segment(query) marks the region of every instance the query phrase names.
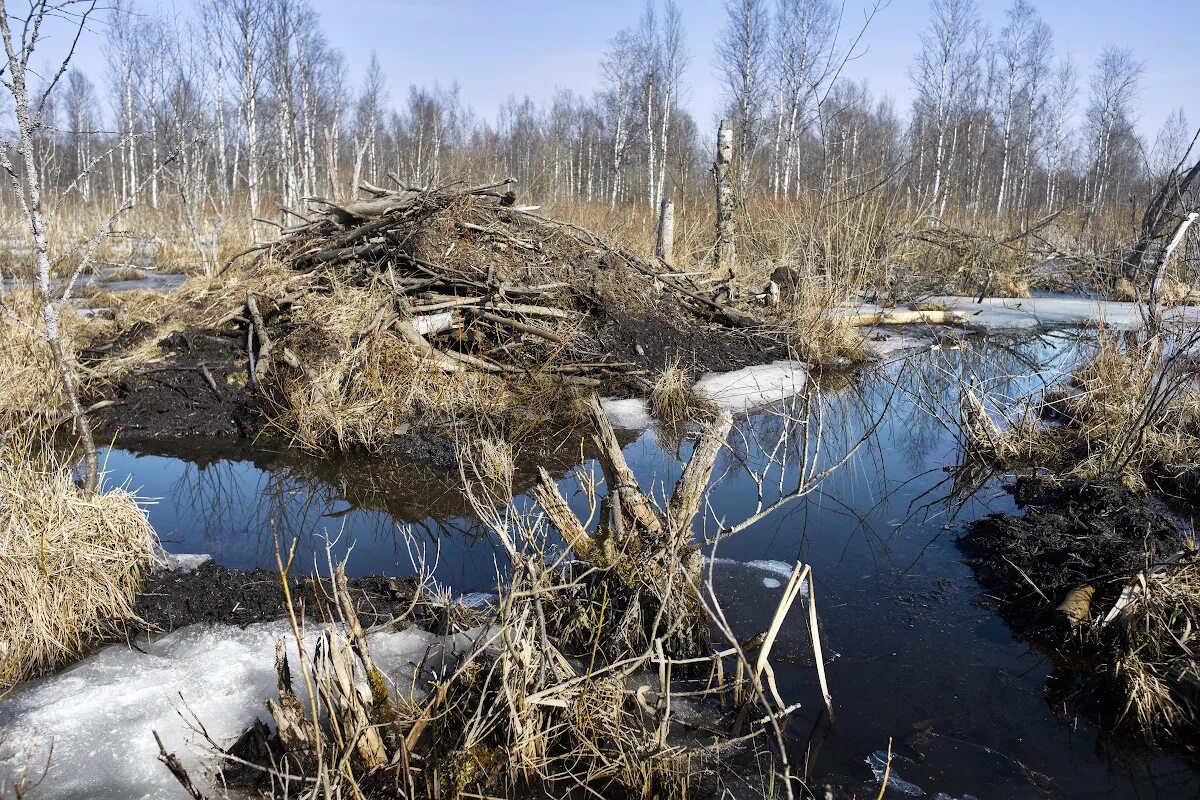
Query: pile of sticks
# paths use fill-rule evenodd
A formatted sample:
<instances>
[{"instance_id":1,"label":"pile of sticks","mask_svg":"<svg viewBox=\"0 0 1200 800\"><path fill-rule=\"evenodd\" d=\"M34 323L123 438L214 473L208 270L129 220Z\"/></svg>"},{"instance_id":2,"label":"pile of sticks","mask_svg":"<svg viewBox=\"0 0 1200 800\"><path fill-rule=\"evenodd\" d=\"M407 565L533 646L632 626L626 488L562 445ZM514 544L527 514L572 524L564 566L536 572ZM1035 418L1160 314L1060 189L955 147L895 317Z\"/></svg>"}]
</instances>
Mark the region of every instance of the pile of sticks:
<instances>
[{"instance_id":1,"label":"pile of sticks","mask_svg":"<svg viewBox=\"0 0 1200 800\"><path fill-rule=\"evenodd\" d=\"M679 273L660 260L644 260L580 227L539 214L536 207L518 205L506 182L487 186L390 191L364 183L370 198L344 203L312 198L313 212L287 211L300 222L281 229L280 239L240 253L235 259L258 250L301 274L349 283L378 292L384 301L364 336L385 331L394 333L447 372L471 369L500 374L550 370L569 380L594 385L597 372L637 372L632 364L617 363L587 336L590 313L605 302L595 289L598 280L705 322L727 327L752 328L763 324L757 317L733 306L732 293L697 273ZM266 342L251 297L240 315L254 331L248 346L260 354Z\"/></svg>"}]
</instances>

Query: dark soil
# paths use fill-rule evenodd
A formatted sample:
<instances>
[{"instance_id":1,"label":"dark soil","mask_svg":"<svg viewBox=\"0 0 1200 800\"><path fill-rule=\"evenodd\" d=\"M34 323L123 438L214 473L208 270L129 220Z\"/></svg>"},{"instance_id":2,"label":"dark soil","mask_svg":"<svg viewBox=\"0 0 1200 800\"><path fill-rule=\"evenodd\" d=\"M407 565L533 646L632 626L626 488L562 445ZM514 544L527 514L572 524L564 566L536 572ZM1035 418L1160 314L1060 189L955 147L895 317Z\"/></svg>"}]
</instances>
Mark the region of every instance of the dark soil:
<instances>
[{"instance_id":1,"label":"dark soil","mask_svg":"<svg viewBox=\"0 0 1200 800\"><path fill-rule=\"evenodd\" d=\"M241 339L211 331L188 330L171 334L160 343L164 362L137 368L107 389L103 396L88 398L93 402L106 399L119 402L96 413L109 435L119 434L124 441L192 436L252 438L260 432L263 424L260 402L255 392L246 389L245 343ZM137 343L135 330L132 335L116 342L115 353ZM102 354L85 352L80 355L85 360L97 360Z\"/></svg>"},{"instance_id":2,"label":"dark soil","mask_svg":"<svg viewBox=\"0 0 1200 800\"><path fill-rule=\"evenodd\" d=\"M262 570L247 572L232 571L208 560L193 571L161 570L149 576L135 604L135 610L145 630L164 633L197 623L216 623L240 626L283 618L287 612L282 580L277 572ZM421 603L406 617L412 603L416 584L413 578L366 577L348 580L348 586L364 628L403 618L436 632L447 627L446 609ZM332 595L327 579L293 577L290 584L292 599L311 621L320 621Z\"/></svg>"},{"instance_id":3,"label":"dark soil","mask_svg":"<svg viewBox=\"0 0 1200 800\"><path fill-rule=\"evenodd\" d=\"M1057 714L1084 715L1103 733L1104 741L1136 753L1158 735L1129 723L1126 689L1115 666L1124 648L1112 629L1099 626L1133 576L1179 551L1185 540L1163 505L1153 497L1128 490L1118 483L1079 481L1053 483L1037 478L1020 478L1011 490L1024 516L995 514L973 522L958 542L978 580L1016 635L1047 655L1053 668L1044 688L1047 705ZM1056 609L1072 589L1086 586L1094 588L1086 619L1075 623ZM1195 759L1194 744L1186 737L1165 736L1157 743Z\"/></svg>"},{"instance_id":4,"label":"dark soil","mask_svg":"<svg viewBox=\"0 0 1200 800\"><path fill-rule=\"evenodd\" d=\"M1176 552L1183 542L1178 528L1158 502L1144 494L1135 493L1114 482L1070 481L1055 485L1041 478L1019 478L1012 490L1016 503L1025 510L1024 516L993 514L973 522L958 542L981 584L1000 601L1000 611L1019 634L1031 633L1055 620L1048 614L1074 588L1088 584L1096 590L1091 604L1093 615L1106 613L1131 577L1161 555Z\"/></svg>"},{"instance_id":5,"label":"dark soil","mask_svg":"<svg viewBox=\"0 0 1200 800\"><path fill-rule=\"evenodd\" d=\"M163 361L136 369L87 401L116 400L116 404L99 409L95 414L109 438L115 436L119 444L132 447L157 441L196 437L266 441L272 437L267 421L271 403L255 386L249 384L244 336L214 331L190 330L172 334L160 343ZM635 374L608 373L600 394L630 397L647 394L652 376L676 360L695 377L708 371L726 371L789 357L788 347L760 333L715 325L682 316L653 313L626 316L603 313L595 318L595 346L616 362L630 364ZM414 420L412 432L396 436L383 454L449 469L457 465L453 441L436 421ZM86 363L95 363L110 353L119 353L138 343L136 335L124 337L104 352L92 351L81 354Z\"/></svg>"},{"instance_id":6,"label":"dark soil","mask_svg":"<svg viewBox=\"0 0 1200 800\"><path fill-rule=\"evenodd\" d=\"M787 347L775 339L753 331L702 323L694 317L649 313L635 315L607 312L595 318L597 343L617 361L630 363L653 374L659 372L676 359L694 376L709 372L722 372L790 357Z\"/></svg>"}]
</instances>

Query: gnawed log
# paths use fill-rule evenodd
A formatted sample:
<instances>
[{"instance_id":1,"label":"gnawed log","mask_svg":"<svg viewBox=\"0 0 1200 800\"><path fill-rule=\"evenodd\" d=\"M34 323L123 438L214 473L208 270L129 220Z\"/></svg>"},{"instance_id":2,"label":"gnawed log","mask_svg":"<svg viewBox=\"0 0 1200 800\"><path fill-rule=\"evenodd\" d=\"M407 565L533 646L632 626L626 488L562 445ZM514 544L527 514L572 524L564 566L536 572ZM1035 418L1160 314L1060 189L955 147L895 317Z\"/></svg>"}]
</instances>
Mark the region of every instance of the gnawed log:
<instances>
[{"instance_id":1,"label":"gnawed log","mask_svg":"<svg viewBox=\"0 0 1200 800\"><path fill-rule=\"evenodd\" d=\"M539 482L532 490L533 498L544 511L551 524L565 540L577 558L587 560L594 556L591 537L558 489L555 481L544 468L539 468Z\"/></svg>"},{"instance_id":2,"label":"gnawed log","mask_svg":"<svg viewBox=\"0 0 1200 800\"><path fill-rule=\"evenodd\" d=\"M700 509L706 488L721 449L725 444L733 423L731 412L726 409L721 409L712 423L706 428L674 488L668 510L668 521L671 535L676 542L684 543L690 534L692 522Z\"/></svg>"},{"instance_id":3,"label":"gnawed log","mask_svg":"<svg viewBox=\"0 0 1200 800\"><path fill-rule=\"evenodd\" d=\"M1072 627L1076 627L1088 621L1090 614L1092 600L1095 594L1095 588L1089 585L1081 585L1069 591L1064 598L1056 608L1056 612L1060 614Z\"/></svg>"},{"instance_id":4,"label":"gnawed log","mask_svg":"<svg viewBox=\"0 0 1200 800\"><path fill-rule=\"evenodd\" d=\"M250 353L250 357L256 361L252 370L252 377L255 383L260 383L270 369L272 344L262 315L259 309L253 293L247 293L246 308L249 313L252 324L253 333L258 345L257 354Z\"/></svg>"},{"instance_id":5,"label":"gnawed log","mask_svg":"<svg viewBox=\"0 0 1200 800\"><path fill-rule=\"evenodd\" d=\"M966 312L954 310L894 310L851 314L844 317L849 324L856 327L878 325L925 324L934 325L963 325L969 323L971 315Z\"/></svg>"},{"instance_id":6,"label":"gnawed log","mask_svg":"<svg viewBox=\"0 0 1200 800\"><path fill-rule=\"evenodd\" d=\"M477 318L487 320L526 333L543 338L560 345L568 344L569 339L554 332L539 327L501 316L497 314L468 306L462 310L472 314Z\"/></svg>"},{"instance_id":7,"label":"gnawed log","mask_svg":"<svg viewBox=\"0 0 1200 800\"><path fill-rule=\"evenodd\" d=\"M674 204L670 197L663 196L661 205L655 252L657 257L668 265L673 264L675 219Z\"/></svg>"},{"instance_id":8,"label":"gnawed log","mask_svg":"<svg viewBox=\"0 0 1200 800\"><path fill-rule=\"evenodd\" d=\"M626 463L615 433L597 397L593 395L588 402L588 412L594 428L593 440L600 454L600 459L610 493L615 493L620 500L621 508L631 516L637 525L653 536L660 536L663 531L663 524L652 504L640 488L636 477Z\"/></svg>"},{"instance_id":9,"label":"gnawed log","mask_svg":"<svg viewBox=\"0 0 1200 800\"><path fill-rule=\"evenodd\" d=\"M446 372L456 372L462 369L462 366L451 359L443 352L433 347L413 326L408 320L396 319L392 324L392 328L421 355L429 359L439 368Z\"/></svg>"}]
</instances>

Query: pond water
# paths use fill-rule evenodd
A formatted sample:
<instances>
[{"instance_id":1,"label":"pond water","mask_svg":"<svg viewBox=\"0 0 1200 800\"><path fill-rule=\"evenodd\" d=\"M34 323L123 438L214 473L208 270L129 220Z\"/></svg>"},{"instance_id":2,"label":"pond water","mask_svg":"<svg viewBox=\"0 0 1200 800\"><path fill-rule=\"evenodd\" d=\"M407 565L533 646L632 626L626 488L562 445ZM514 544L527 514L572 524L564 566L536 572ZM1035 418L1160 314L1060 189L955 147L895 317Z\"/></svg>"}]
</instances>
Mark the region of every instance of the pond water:
<instances>
[{"instance_id":1,"label":"pond water","mask_svg":"<svg viewBox=\"0 0 1200 800\"><path fill-rule=\"evenodd\" d=\"M874 798L889 738L896 755L888 797L1063 798L1200 797L1200 772L1174 756L1134 754L1104 745L1086 719L1061 718L1046 698L1054 667L1044 655L1015 640L961 561L955 538L965 522L982 514L1015 510L1001 480L964 464L956 424L961 386L981 381L995 402L1013 402L1061 378L1088 345L1086 337L1060 333L972 339L893 361L851 382L826 380L808 399L741 418L715 473L711 517L697 523L697 536L706 536L755 512L761 488L765 503L792 489L804 469L810 476L841 463L815 490L718 546L713 577L724 610L740 636L767 628L789 570L798 559L812 566L836 721L825 720L804 623L794 610L771 655L784 698L804 705L791 719L797 759L816 785L829 781ZM139 453L116 449L107 452L108 481L127 484L155 502L149 516L169 552L210 554L226 567L275 569L275 541L298 538L299 565L324 564L326 541L353 574L412 575L416 560L434 564L435 578L462 594L495 588L501 556L472 513L456 478L425 467L359 457L315 459L257 449L234 450L212 442ZM672 486L691 446L651 429L622 433L625 455L644 486ZM587 508L576 470L599 473L567 439L546 464L576 509ZM518 470L517 490L528 488L532 476Z\"/></svg>"}]
</instances>

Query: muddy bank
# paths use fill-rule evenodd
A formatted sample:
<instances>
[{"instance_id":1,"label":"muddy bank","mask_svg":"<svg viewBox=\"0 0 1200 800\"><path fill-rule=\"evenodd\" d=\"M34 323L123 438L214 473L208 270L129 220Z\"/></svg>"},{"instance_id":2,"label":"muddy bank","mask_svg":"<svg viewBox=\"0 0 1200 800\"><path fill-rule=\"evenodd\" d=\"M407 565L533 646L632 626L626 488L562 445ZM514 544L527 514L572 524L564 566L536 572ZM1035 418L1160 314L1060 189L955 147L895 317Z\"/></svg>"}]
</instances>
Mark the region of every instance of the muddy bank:
<instances>
[{"instance_id":1,"label":"muddy bank","mask_svg":"<svg viewBox=\"0 0 1200 800\"><path fill-rule=\"evenodd\" d=\"M1069 481L1056 485L1042 479L1021 477L1012 488L1014 499L1024 515L990 515L972 523L959 542L981 584L999 599L1001 613L1019 633L1060 623L1053 616L1054 609L1075 588L1090 586L1094 591L1090 604L1097 612L1108 612L1131 577L1162 556L1178 551L1184 539L1164 506L1145 494L1133 492L1117 483L1101 481Z\"/></svg>"},{"instance_id":2,"label":"muddy bank","mask_svg":"<svg viewBox=\"0 0 1200 800\"><path fill-rule=\"evenodd\" d=\"M987 595L1016 636L1049 655L1055 667L1043 691L1055 713L1084 714L1105 734L1139 746L1153 743L1196 756L1200 684L1195 675L1195 655L1189 655L1195 611L1200 595L1188 595L1188 586L1200 587L1194 549L1164 504L1151 495L1134 492L1114 481L1051 481L1040 478L1019 478L1010 490L1024 515L994 514L972 522L957 542Z\"/></svg>"},{"instance_id":3,"label":"muddy bank","mask_svg":"<svg viewBox=\"0 0 1200 800\"><path fill-rule=\"evenodd\" d=\"M154 364L134 368L110 386L88 398L89 402L115 401L94 414L108 433L124 446L153 445L154 441L201 437L283 444L284 439L270 423L277 406L276 399L248 380L249 363L242 334L197 329L173 333L157 344L159 353ZM677 359L694 376L712 372L725 372L788 358L789 348L768 337L653 315L634 317L606 314L596 318L595 344L612 359L631 365L625 372L603 374L604 379L580 389L617 397L643 397L648 394L652 376ZM386 444L376 450L381 454L451 468L456 465L450 419L440 415L421 415L400 426ZM515 428L542 427L550 430L579 424L566 403L559 405L548 419L520 419L521 413L509 413L501 422ZM85 361L94 364L105 358L122 356L122 348L104 352L84 352ZM396 393L404 391L404 375L394 375Z\"/></svg>"},{"instance_id":4,"label":"muddy bank","mask_svg":"<svg viewBox=\"0 0 1200 800\"><path fill-rule=\"evenodd\" d=\"M149 576L136 600L134 609L140 620L135 627L138 632L163 634L199 623L221 624L242 627L261 622L271 622L287 617L287 601L280 573L267 570L241 571L229 570L209 559L194 568L161 570ZM367 628L403 618L432 633L447 632L456 614L461 617L469 613L467 606L437 606L418 596L416 579L409 577L395 578L374 576L348 579L348 587L362 624ZM297 609L302 609L310 622L322 622L322 612L330 613L331 584L327 579L292 576L288 586Z\"/></svg>"}]
</instances>

